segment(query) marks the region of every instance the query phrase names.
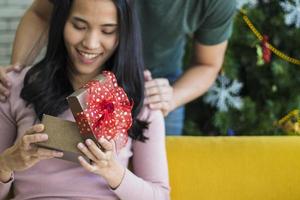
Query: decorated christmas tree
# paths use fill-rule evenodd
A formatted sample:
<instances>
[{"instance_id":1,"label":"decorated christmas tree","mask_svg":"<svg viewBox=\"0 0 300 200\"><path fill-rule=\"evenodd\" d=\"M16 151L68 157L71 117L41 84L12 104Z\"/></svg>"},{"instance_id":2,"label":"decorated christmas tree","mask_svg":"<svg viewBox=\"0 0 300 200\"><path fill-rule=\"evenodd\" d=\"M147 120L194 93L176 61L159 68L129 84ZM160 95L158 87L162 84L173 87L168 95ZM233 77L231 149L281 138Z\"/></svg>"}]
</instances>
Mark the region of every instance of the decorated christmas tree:
<instances>
[{"instance_id":1,"label":"decorated christmas tree","mask_svg":"<svg viewBox=\"0 0 300 200\"><path fill-rule=\"evenodd\" d=\"M237 0L238 4L235 20L233 34L230 40L222 72L216 83L206 95L198 100L188 105L187 110L187 118L185 126L185 130L186 134L208 135L279 135L288 133L297 134L298 120L298 114L297 109L300 109L300 0ZM190 112L196 109L200 112Z\"/></svg>"}]
</instances>

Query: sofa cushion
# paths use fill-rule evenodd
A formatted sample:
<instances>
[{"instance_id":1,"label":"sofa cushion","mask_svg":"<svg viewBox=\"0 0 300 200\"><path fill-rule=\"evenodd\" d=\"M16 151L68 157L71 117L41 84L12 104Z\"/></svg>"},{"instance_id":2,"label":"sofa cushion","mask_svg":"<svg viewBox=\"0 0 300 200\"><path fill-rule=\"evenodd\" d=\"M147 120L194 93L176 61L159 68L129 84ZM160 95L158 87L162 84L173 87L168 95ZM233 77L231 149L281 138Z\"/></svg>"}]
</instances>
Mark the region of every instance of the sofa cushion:
<instances>
[{"instance_id":1,"label":"sofa cushion","mask_svg":"<svg viewBox=\"0 0 300 200\"><path fill-rule=\"evenodd\" d=\"M287 200L292 199L300 199L300 137L292 136L249 137L191 137L185 136L181 137L171 136L167 136L167 148L171 188L171 200L196 200L200 199L209 200L252 200L257 199L268 200L283 199Z\"/></svg>"}]
</instances>

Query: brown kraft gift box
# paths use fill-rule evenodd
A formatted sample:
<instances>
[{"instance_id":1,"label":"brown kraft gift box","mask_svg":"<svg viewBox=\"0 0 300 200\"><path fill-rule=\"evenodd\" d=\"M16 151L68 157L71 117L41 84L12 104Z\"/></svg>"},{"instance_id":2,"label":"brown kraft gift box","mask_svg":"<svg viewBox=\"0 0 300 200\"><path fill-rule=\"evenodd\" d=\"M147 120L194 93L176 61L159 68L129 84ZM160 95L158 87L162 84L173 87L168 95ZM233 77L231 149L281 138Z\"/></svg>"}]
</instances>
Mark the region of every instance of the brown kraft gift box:
<instances>
[{"instance_id":1,"label":"brown kraft gift box","mask_svg":"<svg viewBox=\"0 0 300 200\"><path fill-rule=\"evenodd\" d=\"M47 115L44 115L42 120L42 124L44 124L45 128L45 132L48 136L48 140L46 142L38 143L38 146L48 149L55 150L59 151L64 153L64 155L61 159L79 163L78 158L78 156L82 156L88 160L86 156L85 157L77 147L78 142L84 142L81 136L77 127L76 123L59 118Z\"/></svg>"},{"instance_id":2,"label":"brown kraft gift box","mask_svg":"<svg viewBox=\"0 0 300 200\"><path fill-rule=\"evenodd\" d=\"M80 142L84 143L85 139L91 139L101 148L99 144L92 131L86 132L83 134L80 133L78 124L74 122L69 121L59 118L47 115L44 115L42 121L45 126L45 133L48 134L49 138L47 142L39 143L38 146L49 149L58 150L56 151L61 151L65 154L61 159L68 160L74 162L78 162L78 156L80 155L89 160L87 157L83 155L77 147L77 144ZM71 110L75 119L77 114L82 112L87 108L86 102L87 90L86 88L82 88L77 90L69 96L67 98L68 103ZM104 82L106 79L104 75L99 75L93 79L102 82ZM86 122L84 126L90 128L85 130L91 130L90 125Z\"/></svg>"}]
</instances>

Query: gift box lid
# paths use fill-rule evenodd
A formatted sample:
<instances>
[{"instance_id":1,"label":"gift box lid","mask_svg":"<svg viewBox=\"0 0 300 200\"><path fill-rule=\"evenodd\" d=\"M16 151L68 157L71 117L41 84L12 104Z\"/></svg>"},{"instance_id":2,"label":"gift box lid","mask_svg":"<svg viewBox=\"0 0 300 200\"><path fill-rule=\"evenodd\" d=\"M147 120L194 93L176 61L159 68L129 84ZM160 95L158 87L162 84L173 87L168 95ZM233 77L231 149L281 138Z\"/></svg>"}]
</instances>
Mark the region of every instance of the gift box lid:
<instances>
[{"instance_id":1,"label":"gift box lid","mask_svg":"<svg viewBox=\"0 0 300 200\"><path fill-rule=\"evenodd\" d=\"M48 140L45 142L38 143L38 146L49 149L60 151L64 153L64 155L62 159L71 161L76 162L78 162L78 159L77 159L79 155L85 157L80 151L77 147L78 143L82 142L83 143L84 142L80 134L76 124L77 123L73 122L59 118L47 115L44 115L42 120L42 124L44 124L45 128L45 132L48 136Z\"/></svg>"},{"instance_id":2,"label":"gift box lid","mask_svg":"<svg viewBox=\"0 0 300 200\"><path fill-rule=\"evenodd\" d=\"M86 102L87 90L86 88L80 88L67 97L67 100L73 115L76 120L77 115L85 110L87 106ZM91 131L86 131L85 134L81 134L81 137L84 139L82 140L91 139L99 146L96 138L93 133L89 123L87 123L86 121L85 126L90 128L84 130L89 130ZM92 79L101 82L105 82L106 78L103 74L101 74ZM80 130L80 127L77 123L77 126Z\"/></svg>"}]
</instances>

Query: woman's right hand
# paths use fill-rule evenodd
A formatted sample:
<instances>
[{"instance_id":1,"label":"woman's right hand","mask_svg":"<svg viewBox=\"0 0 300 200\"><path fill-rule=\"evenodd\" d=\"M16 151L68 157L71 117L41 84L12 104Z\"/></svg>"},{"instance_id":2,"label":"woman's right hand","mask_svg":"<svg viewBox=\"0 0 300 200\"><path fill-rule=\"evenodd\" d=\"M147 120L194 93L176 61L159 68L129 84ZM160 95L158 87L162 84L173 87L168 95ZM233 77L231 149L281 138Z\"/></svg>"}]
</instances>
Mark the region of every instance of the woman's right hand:
<instances>
[{"instance_id":1,"label":"woman's right hand","mask_svg":"<svg viewBox=\"0 0 300 200\"><path fill-rule=\"evenodd\" d=\"M2 162L0 167L2 171L10 172L17 171L22 171L32 167L37 163L42 160L49 159L57 157L62 157L63 153L58 151L50 150L42 148L36 146L35 143L47 141L48 139L47 134L43 133L44 129L44 125L40 124L39 125L35 125L28 130L23 137L18 140L16 144L11 147L7 149L2 153L1 158Z\"/></svg>"}]
</instances>

